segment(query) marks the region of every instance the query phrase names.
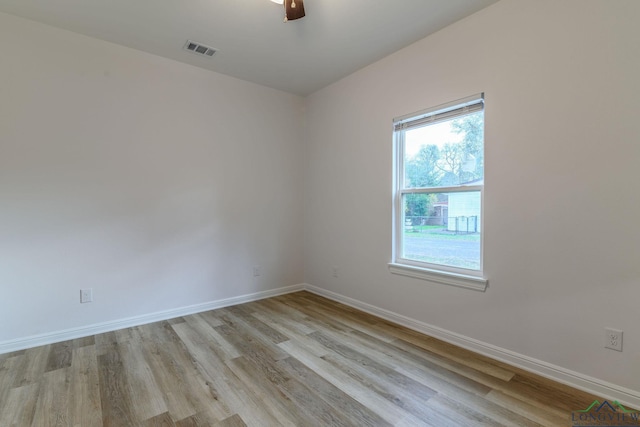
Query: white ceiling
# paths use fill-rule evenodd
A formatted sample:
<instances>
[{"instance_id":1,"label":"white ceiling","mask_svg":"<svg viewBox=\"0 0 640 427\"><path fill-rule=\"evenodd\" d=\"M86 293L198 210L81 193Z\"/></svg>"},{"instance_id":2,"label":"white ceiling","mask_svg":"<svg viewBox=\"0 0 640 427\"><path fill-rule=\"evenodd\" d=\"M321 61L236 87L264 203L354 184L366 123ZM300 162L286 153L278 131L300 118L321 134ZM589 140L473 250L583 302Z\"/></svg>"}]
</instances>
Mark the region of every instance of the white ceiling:
<instances>
[{"instance_id":1,"label":"white ceiling","mask_svg":"<svg viewBox=\"0 0 640 427\"><path fill-rule=\"evenodd\" d=\"M283 7L268 0L0 0L0 11L30 19L204 68L270 87L301 95L307 95L373 62L493 3L498 0L303 0L307 17L283 24ZM187 38L219 49L211 59L182 50Z\"/></svg>"}]
</instances>

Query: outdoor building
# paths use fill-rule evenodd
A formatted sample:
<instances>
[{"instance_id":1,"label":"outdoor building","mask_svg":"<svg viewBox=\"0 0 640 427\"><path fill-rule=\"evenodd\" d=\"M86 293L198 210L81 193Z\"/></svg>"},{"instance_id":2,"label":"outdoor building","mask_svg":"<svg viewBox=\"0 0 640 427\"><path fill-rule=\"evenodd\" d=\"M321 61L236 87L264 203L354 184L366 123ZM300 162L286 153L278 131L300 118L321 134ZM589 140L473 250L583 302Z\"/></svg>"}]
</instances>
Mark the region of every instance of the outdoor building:
<instances>
[{"instance_id":1,"label":"outdoor building","mask_svg":"<svg viewBox=\"0 0 640 427\"><path fill-rule=\"evenodd\" d=\"M462 233L468 233L481 232L481 194L477 191L471 192L458 192L450 193L448 197L448 219L447 230ZM475 185L484 184L483 180L476 180L476 181L465 183L468 185Z\"/></svg>"}]
</instances>

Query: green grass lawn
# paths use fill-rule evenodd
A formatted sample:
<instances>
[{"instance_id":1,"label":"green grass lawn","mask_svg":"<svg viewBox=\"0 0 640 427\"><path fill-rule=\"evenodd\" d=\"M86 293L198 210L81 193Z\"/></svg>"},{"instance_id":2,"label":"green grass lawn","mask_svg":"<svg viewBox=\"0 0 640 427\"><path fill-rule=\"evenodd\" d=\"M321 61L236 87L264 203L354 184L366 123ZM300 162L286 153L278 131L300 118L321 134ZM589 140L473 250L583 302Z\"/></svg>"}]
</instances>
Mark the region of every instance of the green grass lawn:
<instances>
[{"instance_id":1,"label":"green grass lawn","mask_svg":"<svg viewBox=\"0 0 640 427\"><path fill-rule=\"evenodd\" d=\"M428 263L437 264L454 267L461 268L476 270L480 268L480 264L478 259L464 259L456 257L439 257L433 256L419 255L413 254L411 257L412 260L428 262Z\"/></svg>"},{"instance_id":2,"label":"green grass lawn","mask_svg":"<svg viewBox=\"0 0 640 427\"><path fill-rule=\"evenodd\" d=\"M448 231L439 225L423 225L419 226L415 226L409 231L405 230L404 233L405 237L425 238L444 240L480 241L480 233L459 234L455 234L455 232Z\"/></svg>"}]
</instances>

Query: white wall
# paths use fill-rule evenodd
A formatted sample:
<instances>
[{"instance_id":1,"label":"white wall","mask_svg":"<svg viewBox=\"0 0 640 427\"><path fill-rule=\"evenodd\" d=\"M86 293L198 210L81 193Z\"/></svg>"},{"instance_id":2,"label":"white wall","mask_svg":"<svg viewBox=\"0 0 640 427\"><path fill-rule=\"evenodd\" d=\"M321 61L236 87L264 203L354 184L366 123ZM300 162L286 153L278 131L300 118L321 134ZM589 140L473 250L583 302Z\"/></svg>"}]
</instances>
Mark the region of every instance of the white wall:
<instances>
[{"instance_id":1,"label":"white wall","mask_svg":"<svg viewBox=\"0 0 640 427\"><path fill-rule=\"evenodd\" d=\"M0 14L0 318L0 342L131 317L297 284L303 282L302 235L302 128L296 125L304 112L301 98L147 54L6 15ZM79 305L79 288L94 289L94 303ZM251 266L262 265L262 275L254 279Z\"/></svg>"},{"instance_id":2,"label":"white wall","mask_svg":"<svg viewBox=\"0 0 640 427\"><path fill-rule=\"evenodd\" d=\"M398 313L437 327L631 389L640 390L640 221L640 204L636 187L640 181L640 58L638 54L640 2L633 0L606 1L592 0L502 1L374 64L310 96L307 100L307 143L305 207L305 282ZM391 259L392 167L392 118L481 92L486 95L485 269L491 285L485 294L390 274L386 265ZM624 329L624 353L604 349L604 327ZM332 266L339 266L339 278L332 278Z\"/></svg>"}]
</instances>

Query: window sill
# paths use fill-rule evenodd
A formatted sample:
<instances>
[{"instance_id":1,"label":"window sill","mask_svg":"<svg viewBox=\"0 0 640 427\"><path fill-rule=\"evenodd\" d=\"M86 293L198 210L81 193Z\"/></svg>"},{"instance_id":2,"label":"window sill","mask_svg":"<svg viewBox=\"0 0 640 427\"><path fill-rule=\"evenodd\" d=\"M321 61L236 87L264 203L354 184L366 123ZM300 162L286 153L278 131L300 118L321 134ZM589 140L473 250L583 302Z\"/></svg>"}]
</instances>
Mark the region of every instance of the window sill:
<instances>
[{"instance_id":1,"label":"window sill","mask_svg":"<svg viewBox=\"0 0 640 427\"><path fill-rule=\"evenodd\" d=\"M441 271L403 264L393 263L389 263L388 265L391 273L410 277L428 281L438 284L442 284L464 288L478 291L485 292L488 286L488 279L467 275Z\"/></svg>"}]
</instances>

